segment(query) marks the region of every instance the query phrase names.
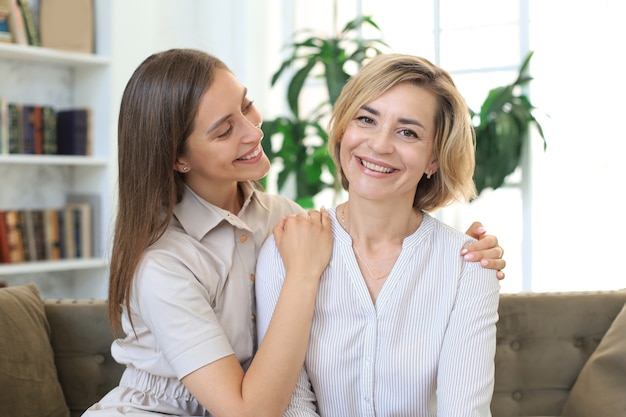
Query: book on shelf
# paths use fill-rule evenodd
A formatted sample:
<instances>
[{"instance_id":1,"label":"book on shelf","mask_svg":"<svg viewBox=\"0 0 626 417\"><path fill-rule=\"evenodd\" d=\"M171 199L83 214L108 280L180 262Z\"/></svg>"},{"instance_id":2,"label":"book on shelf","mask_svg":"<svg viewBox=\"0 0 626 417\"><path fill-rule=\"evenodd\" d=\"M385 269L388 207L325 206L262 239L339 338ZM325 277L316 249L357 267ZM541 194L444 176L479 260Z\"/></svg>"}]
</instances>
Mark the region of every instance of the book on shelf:
<instances>
[{"instance_id":1,"label":"book on shelf","mask_svg":"<svg viewBox=\"0 0 626 417\"><path fill-rule=\"evenodd\" d=\"M24 148L22 138L23 134L22 129L23 124L22 115L22 106L15 103L8 103L8 133L9 131L8 140L9 144L8 148L10 154L17 154L22 153Z\"/></svg>"},{"instance_id":2,"label":"book on shelf","mask_svg":"<svg viewBox=\"0 0 626 417\"><path fill-rule=\"evenodd\" d=\"M101 219L101 197L99 194L83 193L69 193L67 196L67 204L76 204L87 205L90 209L90 217L87 222L89 229L86 234L90 236L88 239L91 249L90 251L92 256L99 256L102 252L99 240L94 238L96 236L101 236L101 232L99 220Z\"/></svg>"},{"instance_id":3,"label":"book on shelf","mask_svg":"<svg viewBox=\"0 0 626 417\"><path fill-rule=\"evenodd\" d=\"M94 49L94 19L93 0L40 0L39 10L41 44L45 47L63 50L72 52L89 53L93 53Z\"/></svg>"},{"instance_id":4,"label":"book on shelf","mask_svg":"<svg viewBox=\"0 0 626 417\"><path fill-rule=\"evenodd\" d=\"M24 261L33 261L37 260L37 256L35 242L36 237L35 235L34 222L31 210L18 210L18 216L19 220L18 225L22 238L22 242L24 257Z\"/></svg>"},{"instance_id":5,"label":"book on shelf","mask_svg":"<svg viewBox=\"0 0 626 417\"><path fill-rule=\"evenodd\" d=\"M5 99L0 97L0 154L9 154L9 120L8 101Z\"/></svg>"},{"instance_id":6,"label":"book on shelf","mask_svg":"<svg viewBox=\"0 0 626 417\"><path fill-rule=\"evenodd\" d=\"M9 14L4 12L0 10L0 42L7 43L12 43L13 41L12 35L10 32L8 20L9 18Z\"/></svg>"},{"instance_id":7,"label":"book on shelf","mask_svg":"<svg viewBox=\"0 0 626 417\"><path fill-rule=\"evenodd\" d=\"M72 209L66 206L62 210L62 222L63 226L62 239L62 251L65 259L72 259L77 257L76 244L76 235L74 231L75 222L74 219L74 214Z\"/></svg>"},{"instance_id":8,"label":"book on shelf","mask_svg":"<svg viewBox=\"0 0 626 417\"><path fill-rule=\"evenodd\" d=\"M56 123L56 110L52 106L48 106L44 105L42 108L42 131L43 137L42 139L43 143L42 152L43 154L52 155L57 154L57 146Z\"/></svg>"},{"instance_id":9,"label":"book on shelf","mask_svg":"<svg viewBox=\"0 0 626 417\"><path fill-rule=\"evenodd\" d=\"M33 220L35 236L34 240L36 256L36 260L43 260L47 259L46 246L45 238L44 211L42 210L32 210L31 213Z\"/></svg>"},{"instance_id":10,"label":"book on shelf","mask_svg":"<svg viewBox=\"0 0 626 417\"><path fill-rule=\"evenodd\" d=\"M41 211L43 219L43 233L42 233L45 251L45 257L49 260L56 260L61 259L60 237L59 224L59 211L56 209L46 209Z\"/></svg>"},{"instance_id":11,"label":"book on shelf","mask_svg":"<svg viewBox=\"0 0 626 417\"><path fill-rule=\"evenodd\" d=\"M23 16L18 0L10 0L9 27L14 43L22 45L28 45L28 39L27 35L26 28Z\"/></svg>"},{"instance_id":12,"label":"book on shelf","mask_svg":"<svg viewBox=\"0 0 626 417\"><path fill-rule=\"evenodd\" d=\"M75 109L58 110L56 120L57 154L64 155L91 155L91 108L73 108Z\"/></svg>"},{"instance_id":13,"label":"book on shelf","mask_svg":"<svg viewBox=\"0 0 626 417\"><path fill-rule=\"evenodd\" d=\"M21 153L26 154L35 154L35 113L34 106L30 105L22 105L21 120L22 125L21 126Z\"/></svg>"},{"instance_id":14,"label":"book on shelf","mask_svg":"<svg viewBox=\"0 0 626 417\"><path fill-rule=\"evenodd\" d=\"M18 210L9 210L5 212L5 225L8 244L9 251L8 252L8 263L24 262L24 255L22 235L19 224L19 214Z\"/></svg>"},{"instance_id":15,"label":"book on shelf","mask_svg":"<svg viewBox=\"0 0 626 417\"><path fill-rule=\"evenodd\" d=\"M34 105L32 113L33 118L34 140L34 153L38 155L43 154L43 108L39 105Z\"/></svg>"},{"instance_id":16,"label":"book on shelf","mask_svg":"<svg viewBox=\"0 0 626 417\"><path fill-rule=\"evenodd\" d=\"M27 0L18 0L18 2L22 15L27 36L28 44L32 46L41 46L38 28L36 27L30 6Z\"/></svg>"},{"instance_id":17,"label":"book on shelf","mask_svg":"<svg viewBox=\"0 0 626 417\"><path fill-rule=\"evenodd\" d=\"M90 258L93 256L92 251L92 219L91 206L87 203L67 203L64 209L71 214L65 216L65 221L69 221L73 222L72 230L73 230L73 242L74 257L79 258ZM71 237L69 240L72 241Z\"/></svg>"},{"instance_id":18,"label":"book on shelf","mask_svg":"<svg viewBox=\"0 0 626 417\"><path fill-rule=\"evenodd\" d=\"M8 239L8 231L6 222L5 217L5 212L0 210L0 263L8 263L10 260L10 251Z\"/></svg>"},{"instance_id":19,"label":"book on shelf","mask_svg":"<svg viewBox=\"0 0 626 417\"><path fill-rule=\"evenodd\" d=\"M67 259L65 245L65 225L64 214L65 210L62 208L57 209L57 215L58 225L59 237L58 244L60 255L60 259Z\"/></svg>"},{"instance_id":20,"label":"book on shelf","mask_svg":"<svg viewBox=\"0 0 626 417\"><path fill-rule=\"evenodd\" d=\"M0 0L0 42L11 43L13 42L13 37L10 31L9 23L11 7L11 3L10 0Z\"/></svg>"}]
</instances>

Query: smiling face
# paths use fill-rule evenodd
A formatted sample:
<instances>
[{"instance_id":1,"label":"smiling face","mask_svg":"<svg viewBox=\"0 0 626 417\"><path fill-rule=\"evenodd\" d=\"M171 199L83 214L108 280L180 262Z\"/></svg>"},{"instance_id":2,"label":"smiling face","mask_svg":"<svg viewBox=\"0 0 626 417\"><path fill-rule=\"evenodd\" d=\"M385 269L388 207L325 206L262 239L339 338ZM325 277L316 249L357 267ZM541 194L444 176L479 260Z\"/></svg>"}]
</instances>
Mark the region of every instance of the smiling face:
<instances>
[{"instance_id":1,"label":"smiling face","mask_svg":"<svg viewBox=\"0 0 626 417\"><path fill-rule=\"evenodd\" d=\"M247 91L228 70L218 69L211 87L205 92L200 102L192 133L187 137L185 152L178 158L174 169L185 173L185 182L197 193L209 201L219 198L226 192L232 192L238 181L255 180L262 178L268 172L270 164L261 147L263 134L260 128L262 120L260 114L247 95ZM186 165L189 171L183 171Z\"/></svg>"},{"instance_id":2,"label":"smiling face","mask_svg":"<svg viewBox=\"0 0 626 417\"><path fill-rule=\"evenodd\" d=\"M362 106L347 125L341 140L340 161L343 172L350 185L349 192L368 199L394 199L398 198L412 202L419 182L425 174L435 172L438 166L434 156L435 114L438 106L435 96L425 89L408 82L403 82L396 85L374 100Z\"/></svg>"}]
</instances>

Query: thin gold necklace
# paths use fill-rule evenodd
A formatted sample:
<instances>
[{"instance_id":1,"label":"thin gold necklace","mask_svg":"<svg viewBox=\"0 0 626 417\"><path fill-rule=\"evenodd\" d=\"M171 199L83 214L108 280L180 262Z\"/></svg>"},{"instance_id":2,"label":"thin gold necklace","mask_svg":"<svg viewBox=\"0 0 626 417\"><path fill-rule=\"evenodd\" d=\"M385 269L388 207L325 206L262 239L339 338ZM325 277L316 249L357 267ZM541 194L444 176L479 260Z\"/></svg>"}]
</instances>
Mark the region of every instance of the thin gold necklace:
<instances>
[{"instance_id":1,"label":"thin gold necklace","mask_svg":"<svg viewBox=\"0 0 626 417\"><path fill-rule=\"evenodd\" d=\"M365 267L367 271L373 280L381 280L388 276L393 268L393 264L391 269L386 273L378 277L374 274L366 261L362 258L356 245L353 240L352 246L353 250L356 255L358 259ZM341 222L344 228L349 235L350 233L349 228L345 220L345 213L346 205L342 206L341 218Z\"/></svg>"}]
</instances>

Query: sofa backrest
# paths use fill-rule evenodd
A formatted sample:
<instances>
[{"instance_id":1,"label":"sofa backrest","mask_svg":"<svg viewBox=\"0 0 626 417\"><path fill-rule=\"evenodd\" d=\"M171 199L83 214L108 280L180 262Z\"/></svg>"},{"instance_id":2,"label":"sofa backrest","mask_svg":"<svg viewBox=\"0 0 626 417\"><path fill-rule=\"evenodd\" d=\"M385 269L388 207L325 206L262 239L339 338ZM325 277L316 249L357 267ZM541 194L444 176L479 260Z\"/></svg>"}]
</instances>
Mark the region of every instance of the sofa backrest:
<instances>
[{"instance_id":1,"label":"sofa backrest","mask_svg":"<svg viewBox=\"0 0 626 417\"><path fill-rule=\"evenodd\" d=\"M626 291L608 291L604 292L502 294L500 298L499 319L497 326L497 346L495 362L495 388L491 407L493 417L535 416L540 415L560 416L564 404L574 383L584 364L595 349L626 301Z\"/></svg>"},{"instance_id":2,"label":"sofa backrest","mask_svg":"<svg viewBox=\"0 0 626 417\"><path fill-rule=\"evenodd\" d=\"M107 317L107 303L103 300L45 300L44 304L47 316L51 329L51 342L55 355L58 376L72 417L80 416L84 410L103 397L109 390L118 385L124 367L113 360L110 351L113 336Z\"/></svg>"},{"instance_id":3,"label":"sofa backrest","mask_svg":"<svg viewBox=\"0 0 626 417\"><path fill-rule=\"evenodd\" d=\"M545 415L558 416L583 365L595 349L626 301L626 291L601 292L501 294L497 338L495 388L491 407L493 417L507 417ZM55 354L58 376L73 417L78 416L88 407L117 385L124 368L115 362L109 353L113 337L107 319L107 306L105 300L46 300L44 304L51 329L51 341Z\"/></svg>"}]
</instances>

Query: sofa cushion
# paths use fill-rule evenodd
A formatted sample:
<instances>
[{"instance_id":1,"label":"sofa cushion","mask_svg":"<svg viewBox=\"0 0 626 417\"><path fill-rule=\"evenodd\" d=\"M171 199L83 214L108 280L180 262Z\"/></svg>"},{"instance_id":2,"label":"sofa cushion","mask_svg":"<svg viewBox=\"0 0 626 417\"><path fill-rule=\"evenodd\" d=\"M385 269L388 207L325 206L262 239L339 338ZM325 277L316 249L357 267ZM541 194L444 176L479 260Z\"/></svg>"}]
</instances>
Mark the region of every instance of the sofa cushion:
<instances>
[{"instance_id":1,"label":"sofa cushion","mask_svg":"<svg viewBox=\"0 0 626 417\"><path fill-rule=\"evenodd\" d=\"M621 417L626 416L626 304L613 322L598 346L583 367L567 399L562 412L562 416L573 417Z\"/></svg>"},{"instance_id":2,"label":"sofa cushion","mask_svg":"<svg viewBox=\"0 0 626 417\"><path fill-rule=\"evenodd\" d=\"M50 342L50 327L45 315L43 303L38 288L33 284L29 284L0 289L0 415L5 416L38 417L68 417L69 413L57 375L52 348Z\"/></svg>"}]
</instances>

